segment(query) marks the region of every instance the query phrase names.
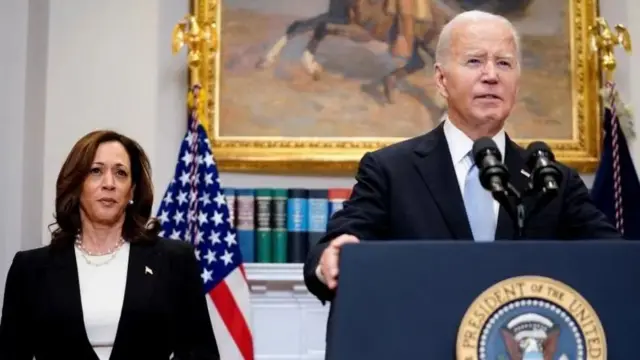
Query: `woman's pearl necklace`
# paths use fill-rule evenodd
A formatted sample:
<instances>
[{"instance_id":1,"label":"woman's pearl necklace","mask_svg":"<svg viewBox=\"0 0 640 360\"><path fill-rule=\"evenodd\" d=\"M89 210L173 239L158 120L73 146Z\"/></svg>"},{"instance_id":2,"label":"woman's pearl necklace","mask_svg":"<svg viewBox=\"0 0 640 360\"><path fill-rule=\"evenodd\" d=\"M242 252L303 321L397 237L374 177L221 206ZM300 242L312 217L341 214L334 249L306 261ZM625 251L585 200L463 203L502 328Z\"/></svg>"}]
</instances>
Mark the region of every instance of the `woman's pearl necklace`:
<instances>
[{"instance_id":1,"label":"woman's pearl necklace","mask_svg":"<svg viewBox=\"0 0 640 360\"><path fill-rule=\"evenodd\" d=\"M81 238L81 234L76 235L75 246L80 252L85 261L88 265L97 266L102 266L107 264L113 260L116 256L119 250L126 241L121 237L117 243L112 247L106 251L97 253L89 251L83 244ZM108 259L102 262L96 262L90 259L88 256L104 256L106 255L111 255Z\"/></svg>"}]
</instances>

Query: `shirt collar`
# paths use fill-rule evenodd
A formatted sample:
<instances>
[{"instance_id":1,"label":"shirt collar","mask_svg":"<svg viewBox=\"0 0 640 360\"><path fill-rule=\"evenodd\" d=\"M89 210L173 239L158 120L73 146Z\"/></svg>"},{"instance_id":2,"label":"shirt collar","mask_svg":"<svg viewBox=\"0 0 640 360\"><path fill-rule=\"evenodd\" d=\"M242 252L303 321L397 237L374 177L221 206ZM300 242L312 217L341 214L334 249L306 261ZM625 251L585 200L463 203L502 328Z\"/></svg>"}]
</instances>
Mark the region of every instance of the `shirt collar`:
<instances>
[{"instance_id":1,"label":"shirt collar","mask_svg":"<svg viewBox=\"0 0 640 360\"><path fill-rule=\"evenodd\" d=\"M447 140L454 165L460 163L458 162L464 161L466 157L472 149L474 142L464 133L455 126L452 122L445 118L443 128L446 140ZM502 128L492 139L496 144L502 156L503 162L505 157L505 147L506 139L505 132Z\"/></svg>"}]
</instances>

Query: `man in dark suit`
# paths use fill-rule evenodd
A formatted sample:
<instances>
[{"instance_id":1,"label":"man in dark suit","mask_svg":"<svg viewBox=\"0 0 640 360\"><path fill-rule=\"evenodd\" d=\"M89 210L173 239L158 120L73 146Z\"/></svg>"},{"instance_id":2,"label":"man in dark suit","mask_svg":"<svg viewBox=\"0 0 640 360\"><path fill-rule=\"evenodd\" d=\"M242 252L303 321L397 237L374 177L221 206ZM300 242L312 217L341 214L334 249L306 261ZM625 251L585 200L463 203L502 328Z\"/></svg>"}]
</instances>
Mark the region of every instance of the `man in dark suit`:
<instances>
[{"instance_id":1,"label":"man in dark suit","mask_svg":"<svg viewBox=\"0 0 640 360\"><path fill-rule=\"evenodd\" d=\"M504 130L504 124L515 103L521 69L519 41L514 27L505 18L478 11L470 11L459 15L446 25L441 34L436 52L435 79L440 95L446 99L448 106L447 115L440 125L428 133L364 155L360 163L351 197L329 222L327 233L319 243L312 248L304 267L305 282L309 290L324 302L332 299L337 285L339 251L343 245L363 240L452 239L487 241L512 239L515 234L513 222L507 213L479 183L477 169L469 154L475 140L481 137L492 138L502 154L514 186L522 191L528 180L523 149L509 139ZM619 238L619 234L602 213L592 204L586 187L575 170L559 164L563 177L558 196L539 212L528 219L525 237L532 239L578 239Z\"/></svg>"}]
</instances>

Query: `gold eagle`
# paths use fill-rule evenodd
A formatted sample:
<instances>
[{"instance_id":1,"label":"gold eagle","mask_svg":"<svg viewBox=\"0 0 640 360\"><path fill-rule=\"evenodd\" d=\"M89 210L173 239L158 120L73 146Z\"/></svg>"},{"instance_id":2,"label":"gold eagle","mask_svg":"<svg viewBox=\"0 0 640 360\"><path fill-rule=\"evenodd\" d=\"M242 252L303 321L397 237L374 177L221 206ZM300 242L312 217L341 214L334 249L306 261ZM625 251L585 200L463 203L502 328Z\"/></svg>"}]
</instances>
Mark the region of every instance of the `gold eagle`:
<instances>
[{"instance_id":1,"label":"gold eagle","mask_svg":"<svg viewBox=\"0 0 640 360\"><path fill-rule=\"evenodd\" d=\"M629 32L625 26L621 24L614 25L614 31L610 28L606 20L602 18L598 18L595 25L589 27L591 50L595 52L602 50L606 52L613 51L613 49L616 45L620 45L628 52L632 50L631 39Z\"/></svg>"}]
</instances>

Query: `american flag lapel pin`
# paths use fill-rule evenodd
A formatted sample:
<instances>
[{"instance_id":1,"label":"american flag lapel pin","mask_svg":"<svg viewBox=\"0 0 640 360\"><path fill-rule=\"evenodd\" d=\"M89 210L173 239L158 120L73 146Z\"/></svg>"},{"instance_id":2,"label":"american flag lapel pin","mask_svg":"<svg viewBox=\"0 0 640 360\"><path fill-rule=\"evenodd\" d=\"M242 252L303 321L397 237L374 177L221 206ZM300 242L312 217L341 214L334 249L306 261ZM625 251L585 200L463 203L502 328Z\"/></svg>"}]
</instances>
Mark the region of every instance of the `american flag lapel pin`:
<instances>
[{"instance_id":1,"label":"american flag lapel pin","mask_svg":"<svg viewBox=\"0 0 640 360\"><path fill-rule=\"evenodd\" d=\"M153 271L147 266L145 266L145 274L148 274L153 275Z\"/></svg>"}]
</instances>

